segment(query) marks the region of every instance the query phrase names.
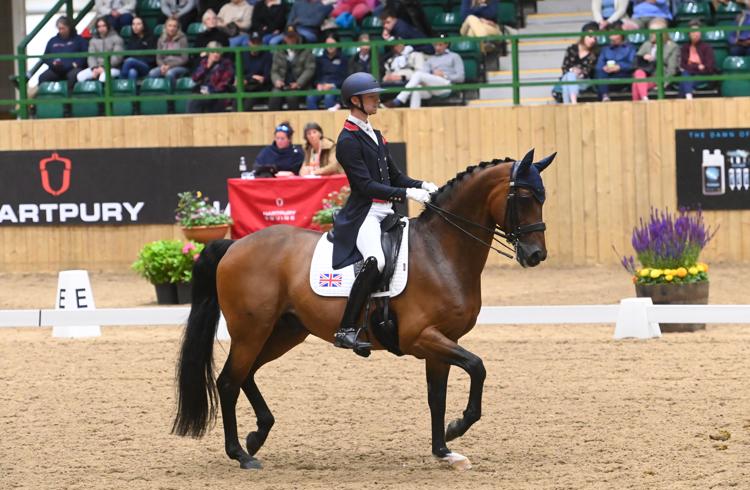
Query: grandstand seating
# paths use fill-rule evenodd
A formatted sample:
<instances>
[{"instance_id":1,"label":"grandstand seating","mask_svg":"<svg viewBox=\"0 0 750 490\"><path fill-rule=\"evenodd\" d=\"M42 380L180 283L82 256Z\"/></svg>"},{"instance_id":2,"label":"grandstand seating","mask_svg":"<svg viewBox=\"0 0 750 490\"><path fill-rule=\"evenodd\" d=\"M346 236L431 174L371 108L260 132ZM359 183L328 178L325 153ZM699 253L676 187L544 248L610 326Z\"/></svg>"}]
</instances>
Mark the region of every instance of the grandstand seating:
<instances>
[{"instance_id":1,"label":"grandstand seating","mask_svg":"<svg viewBox=\"0 0 750 490\"><path fill-rule=\"evenodd\" d=\"M726 80L721 83L721 92L723 96L733 97L750 96L750 80ZM750 57L729 56L724 61L722 67L725 74L750 73Z\"/></svg>"},{"instance_id":2,"label":"grandstand seating","mask_svg":"<svg viewBox=\"0 0 750 490\"><path fill-rule=\"evenodd\" d=\"M205 26L200 22L197 22L189 24L186 35L188 39L189 44L193 44L199 34L205 31Z\"/></svg>"},{"instance_id":3,"label":"grandstand seating","mask_svg":"<svg viewBox=\"0 0 750 490\"><path fill-rule=\"evenodd\" d=\"M141 95L148 96L160 95L164 96L172 93L171 83L165 78L145 78L142 83L141 88ZM168 103L165 98L160 100L144 100L140 102L140 114L164 114L168 113Z\"/></svg>"},{"instance_id":4,"label":"grandstand seating","mask_svg":"<svg viewBox=\"0 0 750 490\"><path fill-rule=\"evenodd\" d=\"M699 19L705 22L711 22L711 9L709 1L693 1L679 4L676 12L675 19L678 26L682 26L687 25L692 19Z\"/></svg>"},{"instance_id":5,"label":"grandstand seating","mask_svg":"<svg viewBox=\"0 0 750 490\"><path fill-rule=\"evenodd\" d=\"M118 80L113 80L112 91L113 96L136 96L136 86L135 81L128 79L116 79ZM112 111L114 115L130 115L134 114L134 102L115 99L112 106Z\"/></svg>"},{"instance_id":6,"label":"grandstand seating","mask_svg":"<svg viewBox=\"0 0 750 490\"><path fill-rule=\"evenodd\" d=\"M716 22L721 25L722 23L727 21L733 23L737 15L742 12L742 8L737 3L733 2L729 2L727 5L719 4L714 17Z\"/></svg>"},{"instance_id":7,"label":"grandstand seating","mask_svg":"<svg viewBox=\"0 0 750 490\"><path fill-rule=\"evenodd\" d=\"M160 6L160 0L138 0L136 8L138 15L143 19L145 24L152 33L154 30L159 21L163 16Z\"/></svg>"},{"instance_id":8,"label":"grandstand seating","mask_svg":"<svg viewBox=\"0 0 750 490\"><path fill-rule=\"evenodd\" d=\"M101 97L103 94L103 86L101 82L94 80L90 80L76 83L73 90L73 96L77 98L84 98ZM100 102L73 102L71 106L71 115L74 117L94 117L100 115Z\"/></svg>"},{"instance_id":9,"label":"grandstand seating","mask_svg":"<svg viewBox=\"0 0 750 490\"><path fill-rule=\"evenodd\" d=\"M445 12L435 15L432 19L432 24L433 30L437 33L444 33L448 34L453 33L458 33L461 25L460 16L453 12Z\"/></svg>"},{"instance_id":10,"label":"grandstand seating","mask_svg":"<svg viewBox=\"0 0 750 490\"><path fill-rule=\"evenodd\" d=\"M189 77L182 77L177 80L175 86L175 94L180 95L187 95L193 93L196 86L196 83ZM174 103L175 111L177 113L187 113L188 99L176 99Z\"/></svg>"},{"instance_id":11,"label":"grandstand seating","mask_svg":"<svg viewBox=\"0 0 750 490\"><path fill-rule=\"evenodd\" d=\"M39 86L36 98L48 100L51 99L60 99L68 96L67 82L42 82ZM36 105L36 118L59 118L64 116L65 108L63 103L45 103Z\"/></svg>"},{"instance_id":12,"label":"grandstand seating","mask_svg":"<svg viewBox=\"0 0 750 490\"><path fill-rule=\"evenodd\" d=\"M122 27L119 33L122 39L126 41L131 37L132 37L132 27L129 25L127 25Z\"/></svg>"}]
</instances>

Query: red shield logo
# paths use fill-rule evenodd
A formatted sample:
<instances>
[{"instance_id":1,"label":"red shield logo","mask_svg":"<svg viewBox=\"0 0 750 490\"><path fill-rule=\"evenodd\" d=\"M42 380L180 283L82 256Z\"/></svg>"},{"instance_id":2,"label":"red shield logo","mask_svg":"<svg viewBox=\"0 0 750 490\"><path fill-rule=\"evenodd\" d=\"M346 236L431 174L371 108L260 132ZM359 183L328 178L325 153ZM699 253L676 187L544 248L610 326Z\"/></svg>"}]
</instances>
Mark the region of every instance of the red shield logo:
<instances>
[{"instance_id":1,"label":"red shield logo","mask_svg":"<svg viewBox=\"0 0 750 490\"><path fill-rule=\"evenodd\" d=\"M42 186L45 191L53 196L59 196L69 189L72 164L70 159L64 158L53 152L51 157L43 159L39 162L39 167L41 175ZM51 188L47 167L50 162L59 162L63 163L63 171L62 182L60 188L56 190Z\"/></svg>"}]
</instances>

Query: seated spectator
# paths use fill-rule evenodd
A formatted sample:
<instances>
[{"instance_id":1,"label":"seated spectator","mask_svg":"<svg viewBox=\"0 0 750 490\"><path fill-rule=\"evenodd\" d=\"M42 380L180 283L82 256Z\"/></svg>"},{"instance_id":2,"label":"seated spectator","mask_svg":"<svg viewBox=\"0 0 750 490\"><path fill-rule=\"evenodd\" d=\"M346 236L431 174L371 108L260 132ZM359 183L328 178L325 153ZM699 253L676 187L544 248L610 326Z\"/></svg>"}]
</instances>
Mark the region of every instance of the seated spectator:
<instances>
[{"instance_id":1,"label":"seated spectator","mask_svg":"<svg viewBox=\"0 0 750 490\"><path fill-rule=\"evenodd\" d=\"M199 65L192 75L192 79L199 86L200 94L230 93L234 79L234 67L231 61L217 52L208 52L201 60ZM229 104L229 99L191 99L188 104L188 112L195 113L224 112ZM215 41L211 41L206 48L222 48L221 44Z\"/></svg>"},{"instance_id":2,"label":"seated spectator","mask_svg":"<svg viewBox=\"0 0 750 490\"><path fill-rule=\"evenodd\" d=\"M316 60L315 89L321 91L325 91L340 88L347 75L347 60L342 56L340 48L334 46L327 46L324 55L317 58ZM330 94L324 95L311 95L307 97L307 108L310 110L318 109L318 105L322 96L324 101L324 106L327 110L333 108L337 103L338 95ZM339 39L332 33L327 36L325 43L331 45L337 43Z\"/></svg>"},{"instance_id":3,"label":"seated spectator","mask_svg":"<svg viewBox=\"0 0 750 490\"><path fill-rule=\"evenodd\" d=\"M394 14L386 11L382 16L382 20L384 28L382 37L387 40L397 39L398 38L407 40L410 39L422 39L427 37L424 33L402 19L397 18ZM427 44L423 44L415 47L416 50L427 54L435 54L434 46Z\"/></svg>"},{"instance_id":4,"label":"seated spectator","mask_svg":"<svg viewBox=\"0 0 750 490\"><path fill-rule=\"evenodd\" d=\"M246 92L268 91L271 90L271 75L272 57L270 52L253 49L262 45L262 38L259 32L255 31L250 33L249 40L251 49L242 51L245 89ZM248 111L252 110L258 98L249 98L244 100L244 108Z\"/></svg>"},{"instance_id":5,"label":"seated spectator","mask_svg":"<svg viewBox=\"0 0 750 490\"><path fill-rule=\"evenodd\" d=\"M86 40L77 34L74 26L68 17L60 16L55 23L59 33L48 40L44 53L50 55L66 53L88 52L88 44ZM48 69L40 74L39 82L68 81L68 91L71 92L76 81L78 72L84 68L86 62L85 58L49 58L45 59Z\"/></svg>"},{"instance_id":6,"label":"seated spectator","mask_svg":"<svg viewBox=\"0 0 750 490\"><path fill-rule=\"evenodd\" d=\"M273 92L281 92L285 90L306 90L311 88L316 69L315 57L310 49L278 49L273 53L272 58L271 78L273 86ZM291 96L281 97L270 97L269 104L270 110L280 111L284 98L289 109L295 110L299 108L300 96ZM285 29L284 38L284 43L292 46L300 43L299 35L294 27L290 25Z\"/></svg>"},{"instance_id":7,"label":"seated spectator","mask_svg":"<svg viewBox=\"0 0 750 490\"><path fill-rule=\"evenodd\" d=\"M158 54L156 57L157 66L150 71L148 76L153 78L158 77L167 77L174 86L175 79L188 73L187 62L188 64L188 54ZM157 49L162 50L173 50L184 49L188 47L187 38L180 28L178 19L171 17L165 23L164 31L157 42Z\"/></svg>"},{"instance_id":8,"label":"seated spectator","mask_svg":"<svg viewBox=\"0 0 750 490\"><path fill-rule=\"evenodd\" d=\"M655 18L660 18L668 21L672 19L672 15L669 0L635 0L633 11L633 21L637 24L639 29L645 29L651 20Z\"/></svg>"},{"instance_id":9,"label":"seated spectator","mask_svg":"<svg viewBox=\"0 0 750 490\"><path fill-rule=\"evenodd\" d=\"M350 13L355 18L358 23L366 16L373 11L377 3L377 0L337 0L331 13L331 16L335 18L344 13Z\"/></svg>"},{"instance_id":10,"label":"seated spectator","mask_svg":"<svg viewBox=\"0 0 750 490\"><path fill-rule=\"evenodd\" d=\"M713 48L708 44L702 41L702 33L697 30L689 32L689 38L690 42L681 46L680 67L682 76L703 75L708 75L716 73L715 60ZM688 99L692 99L696 82L688 81L680 82L680 95ZM689 26L696 29L702 26L701 20L694 19L690 21Z\"/></svg>"},{"instance_id":11,"label":"seated spectator","mask_svg":"<svg viewBox=\"0 0 750 490\"><path fill-rule=\"evenodd\" d=\"M424 62L424 54L416 51L412 46L401 44L392 45L392 52L390 57L386 59L384 66L384 72L383 83L389 85L403 85L407 83L415 72L423 70Z\"/></svg>"},{"instance_id":12,"label":"seated spectator","mask_svg":"<svg viewBox=\"0 0 750 490\"><path fill-rule=\"evenodd\" d=\"M106 18L100 18L96 20L96 34L91 40L89 44L89 55L87 61L88 67L78 73L77 80L80 82L93 79L104 82L107 76L105 69L105 56L96 56L96 53L113 52L122 52L124 48L124 44L122 39L115 30L111 29L109 24ZM120 73L119 67L122 62L122 55L112 55L110 58L110 66L111 76L118 77Z\"/></svg>"},{"instance_id":13,"label":"seated spectator","mask_svg":"<svg viewBox=\"0 0 750 490\"><path fill-rule=\"evenodd\" d=\"M357 53L348 60L347 74L350 74L358 72L371 72L371 48L369 44L360 46L357 49ZM361 33L358 37L358 41L363 42L370 42L370 36L366 33Z\"/></svg>"},{"instance_id":14,"label":"seated spectator","mask_svg":"<svg viewBox=\"0 0 750 490\"><path fill-rule=\"evenodd\" d=\"M96 0L95 5L95 14L97 18L105 17L113 30L120 31L122 27L131 25L136 7L136 0Z\"/></svg>"},{"instance_id":15,"label":"seated spectator","mask_svg":"<svg viewBox=\"0 0 750 490\"><path fill-rule=\"evenodd\" d=\"M156 39L148 32L143 20L139 17L134 17L131 26L132 34L125 44L126 51L156 49ZM156 63L155 55L139 55L125 58L121 71L121 78L127 78L134 80L147 75Z\"/></svg>"},{"instance_id":16,"label":"seated spectator","mask_svg":"<svg viewBox=\"0 0 750 490\"><path fill-rule=\"evenodd\" d=\"M292 144L292 138L294 131L289 122L284 121L275 128L274 137L274 142L259 153L254 164L254 169L257 174L267 172L269 167L275 171L289 171L298 174L301 166L304 160L304 153L299 147Z\"/></svg>"},{"instance_id":17,"label":"seated spectator","mask_svg":"<svg viewBox=\"0 0 750 490\"><path fill-rule=\"evenodd\" d=\"M428 58L425 62L422 70L414 72L406 85L406 88L425 86L431 87L446 86L452 83L462 83L465 77L464 64L460 56L448 50L449 42L437 42L434 46L435 55ZM421 100L430 98L434 96L442 96L450 94L450 89L429 91L401 91L393 101L384 104L389 107L398 107L403 105L410 99L410 108L421 108Z\"/></svg>"},{"instance_id":18,"label":"seated spectator","mask_svg":"<svg viewBox=\"0 0 750 490\"><path fill-rule=\"evenodd\" d=\"M588 80L593 78L597 57L596 46L597 44L596 37L590 33L598 30L598 26L596 22L590 22L585 24L582 30L583 34L577 43L570 45L566 51L562 66L562 81ZM579 92L587 89L589 85L586 83L577 83L579 84L561 85L563 103L568 104L576 104Z\"/></svg>"},{"instance_id":19,"label":"seated spectator","mask_svg":"<svg viewBox=\"0 0 750 490\"><path fill-rule=\"evenodd\" d=\"M631 20L627 15L627 10L631 0L591 0L593 20L598 24L599 30L604 30L610 25L618 21L622 23L623 29L628 30L638 29L638 24Z\"/></svg>"},{"instance_id":20,"label":"seated spectator","mask_svg":"<svg viewBox=\"0 0 750 490\"><path fill-rule=\"evenodd\" d=\"M304 126L304 160L302 166L299 171L299 175L329 175L343 173L343 169L337 161L335 151L336 143L329 138L324 137L322 128L316 122L310 122Z\"/></svg>"},{"instance_id":21,"label":"seated spectator","mask_svg":"<svg viewBox=\"0 0 750 490\"><path fill-rule=\"evenodd\" d=\"M609 34L609 44L604 47L600 52L598 56L595 72L595 78L600 79L630 78L633 72L636 52L633 46L627 42L622 34ZM605 84L601 84L596 86L602 101L609 101L609 85ZM622 26L618 23L610 25L609 30L620 30Z\"/></svg>"},{"instance_id":22,"label":"seated spectator","mask_svg":"<svg viewBox=\"0 0 750 490\"><path fill-rule=\"evenodd\" d=\"M499 0L462 0L460 13L462 21L460 32L461 36L480 37L501 34L501 29L497 22L497 9ZM482 42L482 51L486 53L494 50L495 44L491 42Z\"/></svg>"},{"instance_id":23,"label":"seated spectator","mask_svg":"<svg viewBox=\"0 0 750 490\"><path fill-rule=\"evenodd\" d=\"M742 31L737 30L735 31L730 31L728 35L729 50L729 54L733 56L746 56L750 55L750 30ZM744 9L737 17L737 27L746 27L750 26L750 11Z\"/></svg>"},{"instance_id":24,"label":"seated spectator","mask_svg":"<svg viewBox=\"0 0 750 490\"><path fill-rule=\"evenodd\" d=\"M656 73L657 47L656 34L652 33L649 40L643 43L637 51L636 66L633 76L639 79L646 78L652 76ZM672 41L667 32L663 32L663 44L664 76L677 76L680 64L680 49L675 42ZM632 100L636 101L641 100L648 100L648 91L656 86L656 83L650 82L637 82L632 84ZM667 22L663 19L659 18L655 18L650 21L648 28L652 30L667 29Z\"/></svg>"},{"instance_id":25,"label":"seated spectator","mask_svg":"<svg viewBox=\"0 0 750 490\"><path fill-rule=\"evenodd\" d=\"M189 24L196 21L197 17L196 0L161 0L161 9L164 15L168 18L173 17L177 19L183 32L187 32Z\"/></svg>"},{"instance_id":26,"label":"seated spectator","mask_svg":"<svg viewBox=\"0 0 750 490\"><path fill-rule=\"evenodd\" d=\"M286 24L287 12L287 6L280 0L263 0L256 3L253 13L251 27L251 31L257 31L262 35L264 44L268 44L273 38L282 33Z\"/></svg>"},{"instance_id":27,"label":"seated spectator","mask_svg":"<svg viewBox=\"0 0 750 490\"><path fill-rule=\"evenodd\" d=\"M246 0L232 0L224 5L218 13L218 26L225 31L228 36L230 36L229 40L230 46L241 46L247 44L248 38L247 33L250 29L253 7L248 4Z\"/></svg>"},{"instance_id":28,"label":"seated spectator","mask_svg":"<svg viewBox=\"0 0 750 490\"><path fill-rule=\"evenodd\" d=\"M219 42L222 46L229 47L229 36L222 30L218 26L218 19L216 13L211 9L207 9L202 16L202 23L205 29L195 37L194 47L205 47L212 41Z\"/></svg>"},{"instance_id":29,"label":"seated spectator","mask_svg":"<svg viewBox=\"0 0 750 490\"><path fill-rule=\"evenodd\" d=\"M299 0L294 2L287 21L287 26L293 26L306 43L313 43L317 42L320 35L322 25L332 10L332 5L325 5L319 0ZM284 38L280 33L269 40L269 44L274 45L281 43Z\"/></svg>"}]
</instances>

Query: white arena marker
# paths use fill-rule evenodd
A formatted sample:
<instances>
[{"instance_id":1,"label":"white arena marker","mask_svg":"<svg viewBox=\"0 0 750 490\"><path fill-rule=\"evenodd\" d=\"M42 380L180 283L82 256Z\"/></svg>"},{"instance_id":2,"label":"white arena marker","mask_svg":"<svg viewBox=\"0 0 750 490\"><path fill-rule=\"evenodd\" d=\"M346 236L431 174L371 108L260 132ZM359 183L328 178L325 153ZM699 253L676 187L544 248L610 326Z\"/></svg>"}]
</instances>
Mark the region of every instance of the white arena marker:
<instances>
[{"instance_id":1,"label":"white arena marker","mask_svg":"<svg viewBox=\"0 0 750 490\"><path fill-rule=\"evenodd\" d=\"M658 323L648 322L648 310L653 304L650 297L644 298L628 298L621 300L619 308L614 337L615 340L627 338L647 339L661 336L660 328Z\"/></svg>"},{"instance_id":2,"label":"white arena marker","mask_svg":"<svg viewBox=\"0 0 750 490\"><path fill-rule=\"evenodd\" d=\"M95 304L87 270L60 271L58 278L57 294L55 300L55 310L95 310ZM58 338L76 338L97 337L101 335L101 329L99 325L53 325L52 336Z\"/></svg>"}]
</instances>

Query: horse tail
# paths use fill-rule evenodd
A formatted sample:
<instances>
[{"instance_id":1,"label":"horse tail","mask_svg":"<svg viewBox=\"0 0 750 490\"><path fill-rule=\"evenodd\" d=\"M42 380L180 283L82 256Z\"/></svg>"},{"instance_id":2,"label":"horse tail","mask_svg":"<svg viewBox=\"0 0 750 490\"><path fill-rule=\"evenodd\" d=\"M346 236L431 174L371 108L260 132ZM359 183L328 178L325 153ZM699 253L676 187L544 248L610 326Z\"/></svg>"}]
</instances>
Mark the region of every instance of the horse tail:
<instances>
[{"instance_id":1,"label":"horse tail","mask_svg":"<svg viewBox=\"0 0 750 490\"><path fill-rule=\"evenodd\" d=\"M209 426L216 422L217 392L214 376L213 347L220 314L216 281L216 274L219 263L231 244L233 240L217 240L207 245L193 266L192 303L176 368L176 378L178 391L177 412L171 432L181 436L202 437Z\"/></svg>"}]
</instances>

